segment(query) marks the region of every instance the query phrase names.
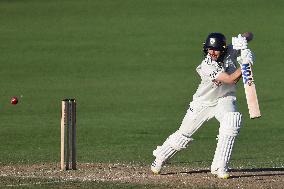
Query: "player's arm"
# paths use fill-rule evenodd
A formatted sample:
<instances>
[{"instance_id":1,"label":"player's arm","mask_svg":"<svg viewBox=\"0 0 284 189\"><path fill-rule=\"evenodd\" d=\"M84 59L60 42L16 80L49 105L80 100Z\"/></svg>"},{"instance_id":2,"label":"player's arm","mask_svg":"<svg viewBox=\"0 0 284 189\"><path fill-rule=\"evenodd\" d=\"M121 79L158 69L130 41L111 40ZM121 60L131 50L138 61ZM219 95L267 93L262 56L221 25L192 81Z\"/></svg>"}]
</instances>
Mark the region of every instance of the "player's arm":
<instances>
[{"instance_id":1,"label":"player's arm","mask_svg":"<svg viewBox=\"0 0 284 189\"><path fill-rule=\"evenodd\" d=\"M241 56L242 57L238 58L238 62L241 64L244 62L249 62L253 64L253 56L252 52L248 49L247 48L247 43L253 39L253 34L250 32L246 32L242 34L237 35L239 36L237 37L233 37L232 40L233 49L240 50L241 50ZM215 81L230 84L234 84L238 82L241 77L242 73L241 72L241 68L238 68L236 71L231 74L229 74L225 72L219 73L215 80Z\"/></svg>"},{"instance_id":2,"label":"player's arm","mask_svg":"<svg viewBox=\"0 0 284 189\"><path fill-rule=\"evenodd\" d=\"M215 80L219 82L230 84L234 84L237 83L241 76L242 75L241 68L238 68L236 71L231 74L229 74L225 72L219 73L219 74Z\"/></svg>"}]
</instances>

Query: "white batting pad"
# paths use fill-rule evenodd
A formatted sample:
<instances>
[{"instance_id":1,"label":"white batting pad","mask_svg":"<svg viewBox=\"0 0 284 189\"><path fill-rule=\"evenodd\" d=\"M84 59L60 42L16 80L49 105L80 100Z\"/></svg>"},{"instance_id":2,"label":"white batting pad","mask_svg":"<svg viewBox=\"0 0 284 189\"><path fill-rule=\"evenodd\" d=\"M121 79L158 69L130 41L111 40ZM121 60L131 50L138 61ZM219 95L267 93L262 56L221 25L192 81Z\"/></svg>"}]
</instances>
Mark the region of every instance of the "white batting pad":
<instances>
[{"instance_id":1,"label":"white batting pad","mask_svg":"<svg viewBox=\"0 0 284 189\"><path fill-rule=\"evenodd\" d=\"M224 134L224 135L233 136L237 136L240 130L241 126L241 121L242 117L241 113L237 112L229 112L224 115L222 120L220 124L219 133L219 135Z\"/></svg>"},{"instance_id":2,"label":"white batting pad","mask_svg":"<svg viewBox=\"0 0 284 189\"><path fill-rule=\"evenodd\" d=\"M235 137L222 135L219 135L218 140L217 146L215 152L214 158L212 163L211 170L215 170L221 168L227 170L227 166L230 159L233 146L235 139Z\"/></svg>"},{"instance_id":3,"label":"white batting pad","mask_svg":"<svg viewBox=\"0 0 284 189\"><path fill-rule=\"evenodd\" d=\"M173 133L175 134L170 135L168 139L172 148L173 148L177 151L179 151L184 148L186 148L189 142L193 140L193 139L177 131L177 132Z\"/></svg>"},{"instance_id":4,"label":"white batting pad","mask_svg":"<svg viewBox=\"0 0 284 189\"><path fill-rule=\"evenodd\" d=\"M153 151L153 155L158 159L163 162L167 160L173 156L176 152L182 150L180 149L186 148L189 142L193 140L193 139L186 136L178 132L175 132L167 138L167 139L163 144L162 146L157 146L156 150Z\"/></svg>"},{"instance_id":5,"label":"white batting pad","mask_svg":"<svg viewBox=\"0 0 284 189\"><path fill-rule=\"evenodd\" d=\"M241 126L241 114L238 112L230 112L225 114L220 125L218 140L217 146L215 152L214 158L211 166L211 170L215 170L220 168L226 170L227 168L228 163L230 159L235 138L238 134Z\"/></svg>"}]
</instances>

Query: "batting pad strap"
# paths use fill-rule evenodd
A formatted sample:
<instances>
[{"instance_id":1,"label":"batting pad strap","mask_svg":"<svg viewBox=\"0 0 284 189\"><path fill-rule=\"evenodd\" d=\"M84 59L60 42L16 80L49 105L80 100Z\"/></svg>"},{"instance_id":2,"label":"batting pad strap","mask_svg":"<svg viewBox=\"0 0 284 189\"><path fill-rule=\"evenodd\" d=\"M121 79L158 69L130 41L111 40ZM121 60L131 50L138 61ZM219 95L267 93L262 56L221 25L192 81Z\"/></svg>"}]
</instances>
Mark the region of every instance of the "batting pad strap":
<instances>
[{"instance_id":1,"label":"batting pad strap","mask_svg":"<svg viewBox=\"0 0 284 189\"><path fill-rule=\"evenodd\" d=\"M163 162L166 161L173 156L176 152L182 150L180 149L186 148L189 142L193 140L192 138L187 137L187 136L177 132L175 132L167 138L167 139L163 144L162 146L157 146L157 148L153 151L153 155L158 159Z\"/></svg>"},{"instance_id":2,"label":"batting pad strap","mask_svg":"<svg viewBox=\"0 0 284 189\"><path fill-rule=\"evenodd\" d=\"M168 137L170 138L168 139L171 146L171 147L177 151L181 151L180 150L185 148L189 145L187 144L193 140L193 139L189 137L188 136L178 132L176 132Z\"/></svg>"},{"instance_id":3,"label":"batting pad strap","mask_svg":"<svg viewBox=\"0 0 284 189\"><path fill-rule=\"evenodd\" d=\"M238 135L241 127L241 123L242 117L241 113L237 112L229 112L224 115L222 120L220 124L219 133L220 134L226 135L229 136L233 136L233 137Z\"/></svg>"},{"instance_id":4,"label":"batting pad strap","mask_svg":"<svg viewBox=\"0 0 284 189\"><path fill-rule=\"evenodd\" d=\"M157 146L157 147L153 152L153 154L156 158L157 159L162 162L165 162L166 161L174 155L177 151L172 148L172 147L167 144L164 143L162 146Z\"/></svg>"}]
</instances>

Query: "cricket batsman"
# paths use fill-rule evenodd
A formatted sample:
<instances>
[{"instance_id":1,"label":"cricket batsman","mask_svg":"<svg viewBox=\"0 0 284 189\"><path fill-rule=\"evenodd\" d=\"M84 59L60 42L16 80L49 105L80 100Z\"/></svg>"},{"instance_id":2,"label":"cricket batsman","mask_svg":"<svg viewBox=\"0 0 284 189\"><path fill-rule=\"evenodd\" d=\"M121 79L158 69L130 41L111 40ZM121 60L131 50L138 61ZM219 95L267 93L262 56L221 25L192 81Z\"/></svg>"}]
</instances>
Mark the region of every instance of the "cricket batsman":
<instances>
[{"instance_id":1,"label":"cricket batsman","mask_svg":"<svg viewBox=\"0 0 284 189\"><path fill-rule=\"evenodd\" d=\"M187 147L192 140L192 135L202 126L204 122L214 117L218 120L220 124L217 145L211 167L211 173L215 175L219 178L226 179L230 177L228 173L228 165L231 155L235 139L238 135L240 131L242 117L241 113L237 111L236 102L236 84L239 80L241 76L241 68L237 65L243 62L249 62L253 65L254 59L252 51L247 48L247 38L240 34L236 37L233 37L232 44L227 45L225 36L221 33L210 33L207 37L203 46L204 58L200 65L195 68L200 77L201 81L186 113L178 130L169 136L162 145L157 147L153 152L155 159L151 165L151 169L154 174L159 174L165 162L171 158L175 154L179 151Z\"/></svg>"}]
</instances>

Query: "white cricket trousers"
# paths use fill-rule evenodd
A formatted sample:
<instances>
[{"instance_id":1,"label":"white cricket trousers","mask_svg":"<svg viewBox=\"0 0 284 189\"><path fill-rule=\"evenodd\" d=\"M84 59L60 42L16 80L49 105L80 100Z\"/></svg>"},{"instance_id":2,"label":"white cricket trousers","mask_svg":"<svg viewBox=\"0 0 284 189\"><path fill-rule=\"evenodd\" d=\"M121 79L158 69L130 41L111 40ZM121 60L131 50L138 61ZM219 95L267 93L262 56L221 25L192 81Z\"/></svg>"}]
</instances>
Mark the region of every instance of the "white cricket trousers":
<instances>
[{"instance_id":1,"label":"white cricket trousers","mask_svg":"<svg viewBox=\"0 0 284 189\"><path fill-rule=\"evenodd\" d=\"M231 112L235 112L237 111L236 102L236 97L232 96L227 96L229 97L224 97L219 99L217 105L213 106L206 106L194 101L190 103L190 106L183 120L179 129L178 130L179 132L190 137L202 126L204 122L214 117L220 122L222 121L224 115L225 117L227 113Z\"/></svg>"}]
</instances>

